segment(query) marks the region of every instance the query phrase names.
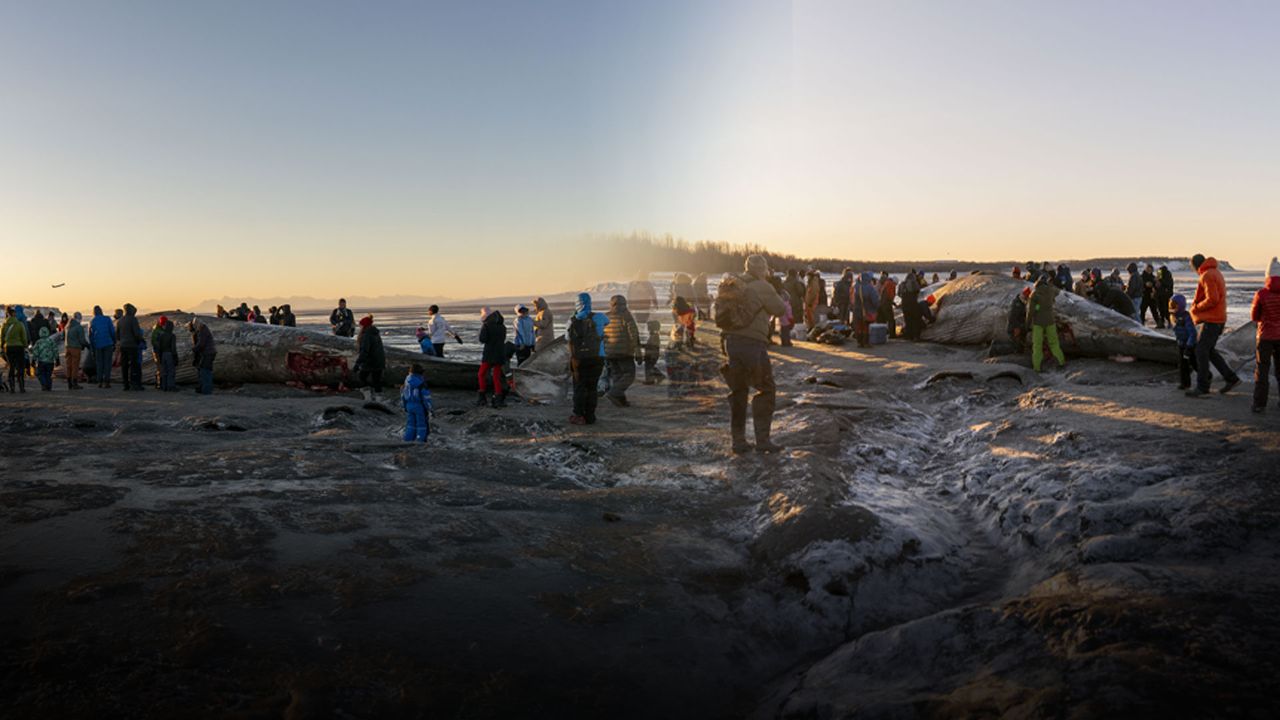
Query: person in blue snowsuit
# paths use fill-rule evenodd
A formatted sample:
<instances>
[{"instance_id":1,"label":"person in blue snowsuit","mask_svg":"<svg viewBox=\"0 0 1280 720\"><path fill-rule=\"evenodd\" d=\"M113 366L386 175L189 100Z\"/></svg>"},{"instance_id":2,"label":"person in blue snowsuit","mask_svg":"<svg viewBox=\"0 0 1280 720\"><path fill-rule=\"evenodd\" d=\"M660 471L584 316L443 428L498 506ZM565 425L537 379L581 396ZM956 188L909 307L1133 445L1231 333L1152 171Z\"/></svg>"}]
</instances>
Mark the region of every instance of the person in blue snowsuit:
<instances>
[{"instance_id":1,"label":"person in blue snowsuit","mask_svg":"<svg viewBox=\"0 0 1280 720\"><path fill-rule=\"evenodd\" d=\"M432 408L431 395L424 378L424 367L420 364L414 363L403 384L401 396L406 415L406 422L403 438L406 442L426 442L430 434L429 413Z\"/></svg>"}]
</instances>

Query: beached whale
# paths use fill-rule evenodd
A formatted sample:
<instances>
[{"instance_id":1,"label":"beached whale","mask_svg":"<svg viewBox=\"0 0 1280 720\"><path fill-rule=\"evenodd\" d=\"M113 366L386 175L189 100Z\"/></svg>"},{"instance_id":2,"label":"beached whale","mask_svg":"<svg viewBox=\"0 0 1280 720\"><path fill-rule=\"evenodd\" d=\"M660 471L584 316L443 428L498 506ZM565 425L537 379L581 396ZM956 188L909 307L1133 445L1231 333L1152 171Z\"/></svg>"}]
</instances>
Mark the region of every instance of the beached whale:
<instances>
[{"instance_id":1,"label":"beached whale","mask_svg":"<svg viewBox=\"0 0 1280 720\"><path fill-rule=\"evenodd\" d=\"M1096 357L1129 356L1162 363L1177 364L1179 355L1176 342L1171 334L1144 327L1137 322L1090 300L1070 292L1060 292L1055 303L1061 345L1065 354ZM1008 339L1007 324L1011 302L1016 294L1029 286L1027 282L999 275L977 274L950 281L933 291L935 322L922 333L923 340L945 344L984 345Z\"/></svg>"},{"instance_id":2,"label":"beached whale","mask_svg":"<svg viewBox=\"0 0 1280 720\"><path fill-rule=\"evenodd\" d=\"M358 353L355 339L307 329L244 322L200 316L213 333L217 348L213 377L217 383L294 383L306 386L358 384L353 370ZM383 380L387 387L397 387L414 362L423 364L429 388L477 390L479 364L429 357L417 352L385 346L386 364ZM515 373L517 393L529 400L543 402L555 401L563 395L562 380L533 370L517 369ZM176 381L184 384L196 382L196 371L192 364L191 336L185 327L193 315L186 313L164 313L174 323L178 350ZM146 380L154 376L154 359L149 351L144 353L143 373ZM148 336L160 313L137 318Z\"/></svg>"}]
</instances>

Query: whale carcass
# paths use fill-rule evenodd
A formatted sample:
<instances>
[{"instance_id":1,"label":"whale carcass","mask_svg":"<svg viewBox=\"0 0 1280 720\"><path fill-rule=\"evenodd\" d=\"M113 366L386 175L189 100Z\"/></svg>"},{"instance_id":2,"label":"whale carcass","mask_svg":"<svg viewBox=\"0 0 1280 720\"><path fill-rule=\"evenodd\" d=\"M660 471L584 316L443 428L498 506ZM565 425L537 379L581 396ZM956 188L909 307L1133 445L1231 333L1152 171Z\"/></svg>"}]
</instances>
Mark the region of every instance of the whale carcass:
<instances>
[{"instance_id":1,"label":"whale carcass","mask_svg":"<svg viewBox=\"0 0 1280 720\"><path fill-rule=\"evenodd\" d=\"M237 321L199 316L214 335L217 352L214 368L215 381L221 383L296 383L308 386L354 384L356 379L353 369L358 355L355 339L307 329ZM474 390L478 388L478 364L442 359L384 345L386 360L384 384L393 388L402 380L413 363L422 363L429 388ZM177 379L178 383L195 383L196 371L192 364L191 336L185 327L193 315L182 313L163 313L174 323L178 350ZM515 374L517 391L526 399L538 401L552 400L559 396L561 382L536 371L517 370ZM154 371L154 360L149 351L144 353L143 372L148 378ZM138 317L148 335L160 314Z\"/></svg>"},{"instance_id":2,"label":"whale carcass","mask_svg":"<svg viewBox=\"0 0 1280 720\"><path fill-rule=\"evenodd\" d=\"M1178 363L1178 349L1174 336L1145 327L1136 321L1071 292L1060 292L1054 305L1062 349L1067 355L1109 357L1118 355L1171 364ZM979 345L1007 339L1007 323L1014 296L1029 286L1025 281L998 275L976 274L950 281L933 292L935 320L921 335L924 340L946 344Z\"/></svg>"}]
</instances>

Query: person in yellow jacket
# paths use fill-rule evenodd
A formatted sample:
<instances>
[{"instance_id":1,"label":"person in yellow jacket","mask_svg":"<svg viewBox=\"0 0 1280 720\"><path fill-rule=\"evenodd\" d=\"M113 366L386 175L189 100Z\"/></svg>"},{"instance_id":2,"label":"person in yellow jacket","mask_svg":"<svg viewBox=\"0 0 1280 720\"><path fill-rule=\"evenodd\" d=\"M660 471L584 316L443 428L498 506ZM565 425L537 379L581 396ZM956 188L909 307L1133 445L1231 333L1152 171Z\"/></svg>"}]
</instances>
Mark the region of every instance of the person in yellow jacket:
<instances>
[{"instance_id":1,"label":"person in yellow jacket","mask_svg":"<svg viewBox=\"0 0 1280 720\"><path fill-rule=\"evenodd\" d=\"M1065 366L1065 358L1059 343L1054 312L1054 305L1059 289L1044 276L1036 281L1036 285L1027 303L1027 323L1032 329L1032 360L1033 368L1036 372L1040 372L1044 351L1044 344L1047 339L1049 350L1061 368Z\"/></svg>"},{"instance_id":2,"label":"person in yellow jacket","mask_svg":"<svg viewBox=\"0 0 1280 720\"><path fill-rule=\"evenodd\" d=\"M18 310L13 306L7 306L6 311L6 318L4 324L0 328L0 345L8 366L9 392L25 392L26 349L29 343L29 339L26 326L18 316Z\"/></svg>"}]
</instances>

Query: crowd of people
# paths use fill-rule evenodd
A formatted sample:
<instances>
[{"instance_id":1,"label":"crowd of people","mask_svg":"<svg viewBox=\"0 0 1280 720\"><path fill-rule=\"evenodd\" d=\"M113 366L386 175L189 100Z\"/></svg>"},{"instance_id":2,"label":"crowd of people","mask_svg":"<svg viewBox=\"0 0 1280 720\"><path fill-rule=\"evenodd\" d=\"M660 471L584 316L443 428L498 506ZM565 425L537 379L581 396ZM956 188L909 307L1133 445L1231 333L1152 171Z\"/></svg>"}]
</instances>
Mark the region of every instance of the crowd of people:
<instances>
[{"instance_id":1,"label":"crowd of people","mask_svg":"<svg viewBox=\"0 0 1280 720\"><path fill-rule=\"evenodd\" d=\"M769 357L770 345L791 346L794 329L803 321L807 340L838 345L852 339L862 348L898 336L896 314L902 313L902 339L915 341L932 318L933 295L920 298L929 284L943 281L912 269L901 278L847 269L830 288L817 270L772 272L764 256L752 255L741 274L726 275L713 298L704 275L676 274L664 309L653 284L644 276L630 283L626 295L611 296L607 312L595 311L590 293L579 294L565 330L573 386L571 425L594 425L600 392L617 408L631 406L627 394L642 367L644 384L669 383L669 396L681 396L718 373L729 387L731 445L734 453L779 451L770 429L777 395ZM1030 346L1032 366L1038 373L1047 352L1061 368L1066 362L1057 333L1055 305L1060 292L1077 293L1144 324L1149 310L1156 328L1171 327L1180 352L1179 385L1191 397L1209 396L1213 369L1223 378L1222 395L1242 381L1216 349L1227 320L1226 286L1215 259L1197 255L1191 259L1199 280L1192 300L1176 292L1169 268L1129 264L1127 280L1116 270L1106 277L1095 267L1075 278L1068 266L1033 262L1014 268L1012 276L1030 283L1011 303L1008 333L1021 351ZM177 346L174 323L162 315L148 332L141 328L134 305L126 304L109 317L96 305L87 329L80 314L35 313L30 319L21 305L6 307L0 343L8 368L6 390L25 393L26 376L35 376L44 392L52 390L53 371L65 357L67 389L82 390L82 380L109 389L115 365L125 391L142 391L142 356L149 348L155 362L155 388L176 391ZM515 386L513 370L558 339L553 313L542 297L515 307L511 334L502 311L485 307L481 313L477 406L502 408ZM1254 412L1265 410L1271 370L1280 384L1280 262L1272 261L1264 287L1255 294L1250 315L1258 323ZM382 392L387 360L380 333L369 314L356 321L344 298L329 315L330 330L337 336L354 337L358 356L353 370L360 383ZM400 387L406 415L405 440L427 441L431 398L422 364L416 363ZM211 394L216 345L208 325L193 317L186 327L191 336L199 393ZM434 304L415 337L424 356L444 358L448 339L464 342ZM244 302L230 313L218 306L218 318L293 327L297 321L288 303L264 313ZM707 355L698 342L698 324L712 320L720 332L722 361L707 367ZM664 349L661 320L655 314L670 312L671 330ZM752 418L753 442L747 439L747 414Z\"/></svg>"}]
</instances>

